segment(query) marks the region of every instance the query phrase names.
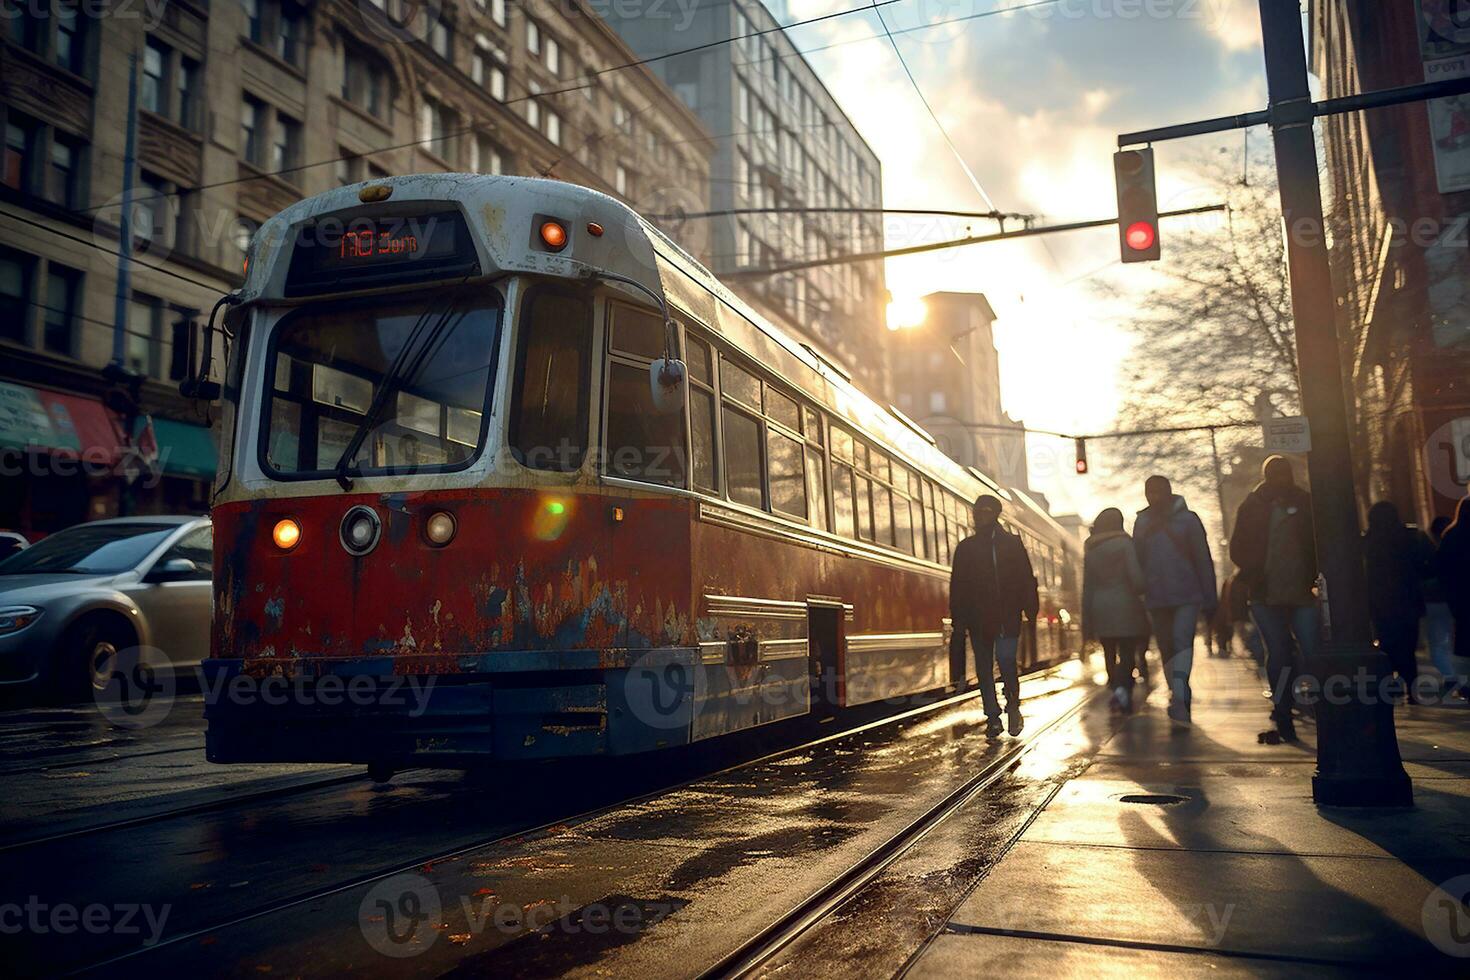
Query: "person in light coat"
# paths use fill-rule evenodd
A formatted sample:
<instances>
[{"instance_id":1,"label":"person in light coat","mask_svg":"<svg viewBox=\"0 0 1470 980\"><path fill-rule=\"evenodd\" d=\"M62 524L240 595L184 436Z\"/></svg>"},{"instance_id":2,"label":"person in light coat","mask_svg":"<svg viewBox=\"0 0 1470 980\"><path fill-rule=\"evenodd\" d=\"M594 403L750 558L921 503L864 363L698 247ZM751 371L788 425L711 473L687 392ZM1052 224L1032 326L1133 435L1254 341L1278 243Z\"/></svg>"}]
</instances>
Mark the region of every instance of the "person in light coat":
<instances>
[{"instance_id":1,"label":"person in light coat","mask_svg":"<svg viewBox=\"0 0 1470 980\"><path fill-rule=\"evenodd\" d=\"M1133 670L1135 654L1149 642L1150 622L1142 597L1146 589L1146 581L1132 540L1125 530L1122 511L1108 507L1097 516L1085 545L1083 593L1083 628L1085 636L1098 640L1102 645L1114 706L1123 712L1132 711Z\"/></svg>"}]
</instances>

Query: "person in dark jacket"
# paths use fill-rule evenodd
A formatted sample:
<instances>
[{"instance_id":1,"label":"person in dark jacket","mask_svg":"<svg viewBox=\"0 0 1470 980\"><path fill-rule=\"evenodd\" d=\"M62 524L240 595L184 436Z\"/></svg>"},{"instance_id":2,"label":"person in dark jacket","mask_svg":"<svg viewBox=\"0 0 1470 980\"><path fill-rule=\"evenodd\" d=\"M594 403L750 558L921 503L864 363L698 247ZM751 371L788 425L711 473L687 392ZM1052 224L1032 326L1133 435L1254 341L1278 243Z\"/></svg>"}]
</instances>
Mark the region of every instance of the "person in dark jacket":
<instances>
[{"instance_id":1,"label":"person in dark jacket","mask_svg":"<svg viewBox=\"0 0 1470 980\"><path fill-rule=\"evenodd\" d=\"M1435 570L1455 623L1455 656L1462 658L1470 657L1470 495L1458 501L1454 523L1445 531L1435 558Z\"/></svg>"},{"instance_id":2,"label":"person in dark jacket","mask_svg":"<svg viewBox=\"0 0 1470 980\"><path fill-rule=\"evenodd\" d=\"M1370 617L1381 649L1405 686L1407 700L1419 703L1417 658L1420 619L1426 611L1421 581L1433 562L1432 546L1421 532L1404 524L1396 507L1391 501L1378 501L1368 511L1368 525L1362 541Z\"/></svg>"},{"instance_id":3,"label":"person in dark jacket","mask_svg":"<svg viewBox=\"0 0 1470 980\"><path fill-rule=\"evenodd\" d=\"M1271 687L1273 707L1271 718L1283 740L1294 741L1296 737L1291 711L1292 688L1297 674L1293 654L1293 637L1302 657L1310 660L1317 651L1320 635L1320 618L1313 589L1317 573L1310 495L1296 484L1290 460L1275 454L1263 462L1262 482L1247 496L1238 509L1235 528L1230 541L1230 555L1250 590L1251 614L1265 646L1267 678Z\"/></svg>"},{"instance_id":4,"label":"person in dark jacket","mask_svg":"<svg viewBox=\"0 0 1470 980\"><path fill-rule=\"evenodd\" d=\"M1135 651L1148 643L1150 624L1142 598L1146 585L1132 540L1125 531L1122 511L1108 507L1098 515L1085 545L1083 593L1083 636L1100 640L1103 649L1109 685L1112 689L1114 707L1125 712L1132 711L1133 663Z\"/></svg>"},{"instance_id":5,"label":"person in dark jacket","mask_svg":"<svg viewBox=\"0 0 1470 980\"><path fill-rule=\"evenodd\" d=\"M1149 506L1137 514L1134 527L1134 541L1146 582L1145 597L1170 689L1169 718L1178 726L1188 726L1191 715L1191 692L1189 684L1196 628L1201 613L1212 618L1218 599L1215 573L1203 524L1195 513L1189 510L1183 497L1174 493L1167 477L1154 475L1145 482L1145 494Z\"/></svg>"},{"instance_id":6,"label":"person in dark jacket","mask_svg":"<svg viewBox=\"0 0 1470 980\"><path fill-rule=\"evenodd\" d=\"M957 545L953 557L950 592L952 626L951 651L952 676L964 677L965 636L969 634L975 655L989 737L1000 735L1002 728L994 678L994 662L998 661L1005 695L1008 730L1013 737L1020 734L1024 725L1020 709L1017 651L1023 613L1034 623L1039 607L1038 584L1022 540L998 524L1003 505L997 497L982 494L973 505L975 532Z\"/></svg>"},{"instance_id":7,"label":"person in dark jacket","mask_svg":"<svg viewBox=\"0 0 1470 980\"><path fill-rule=\"evenodd\" d=\"M1454 651L1455 637L1455 626L1444 587L1432 562L1423 582L1423 594L1426 608L1425 619L1426 638L1431 661L1442 676L1441 698L1457 697L1466 699L1467 679L1462 665L1455 663ZM1451 522L1449 517L1439 514L1431 523L1428 534L1432 547L1437 551Z\"/></svg>"}]
</instances>

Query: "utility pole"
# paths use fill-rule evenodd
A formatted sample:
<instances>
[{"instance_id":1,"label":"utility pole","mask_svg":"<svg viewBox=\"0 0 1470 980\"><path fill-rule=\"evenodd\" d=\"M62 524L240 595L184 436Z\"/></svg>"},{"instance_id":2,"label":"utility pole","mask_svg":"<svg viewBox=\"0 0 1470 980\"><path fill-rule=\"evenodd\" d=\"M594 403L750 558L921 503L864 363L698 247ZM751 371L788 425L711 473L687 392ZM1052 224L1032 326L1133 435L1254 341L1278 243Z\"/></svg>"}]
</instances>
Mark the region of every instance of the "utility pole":
<instances>
[{"instance_id":1,"label":"utility pole","mask_svg":"<svg viewBox=\"0 0 1470 980\"><path fill-rule=\"evenodd\" d=\"M1316 111L1310 98L1299 0L1259 0L1274 146L1285 231L1302 403L1311 427L1312 447L1308 461L1313 496L1314 530L1319 569L1326 583L1330 631L1318 664L1308 665L1319 680L1348 677L1352 694L1344 698L1317 698L1318 755L1312 791L1317 804L1355 806L1404 806L1412 804L1412 788L1397 747L1392 704L1378 695L1387 666L1384 656L1372 646L1360 549L1357 510L1332 283L1325 234L1313 126ZM1372 682L1365 692L1356 679L1365 676Z\"/></svg>"},{"instance_id":2,"label":"utility pole","mask_svg":"<svg viewBox=\"0 0 1470 980\"><path fill-rule=\"evenodd\" d=\"M134 430L138 416L142 379L126 367L126 346L133 239L132 218L134 175L136 167L137 105L137 50L129 55L127 111L119 233L118 266L116 285L112 359L103 369L103 376L114 385L107 400L123 418L125 441L130 447L134 445ZM120 481L118 508L119 516L129 516L132 510L132 465L120 465L117 470Z\"/></svg>"}]
</instances>

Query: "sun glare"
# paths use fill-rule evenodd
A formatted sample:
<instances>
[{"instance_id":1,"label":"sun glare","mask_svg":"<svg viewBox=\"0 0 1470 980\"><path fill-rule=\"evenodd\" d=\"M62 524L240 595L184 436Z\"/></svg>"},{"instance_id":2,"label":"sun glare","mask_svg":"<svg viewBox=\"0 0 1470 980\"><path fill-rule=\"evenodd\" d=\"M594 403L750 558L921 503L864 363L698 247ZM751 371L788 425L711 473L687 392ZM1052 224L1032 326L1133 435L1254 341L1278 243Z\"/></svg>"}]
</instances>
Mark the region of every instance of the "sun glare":
<instances>
[{"instance_id":1,"label":"sun glare","mask_svg":"<svg viewBox=\"0 0 1470 980\"><path fill-rule=\"evenodd\" d=\"M916 296L894 298L887 306L887 321L888 329L895 331L914 328L922 324L927 314L927 307L923 300Z\"/></svg>"}]
</instances>

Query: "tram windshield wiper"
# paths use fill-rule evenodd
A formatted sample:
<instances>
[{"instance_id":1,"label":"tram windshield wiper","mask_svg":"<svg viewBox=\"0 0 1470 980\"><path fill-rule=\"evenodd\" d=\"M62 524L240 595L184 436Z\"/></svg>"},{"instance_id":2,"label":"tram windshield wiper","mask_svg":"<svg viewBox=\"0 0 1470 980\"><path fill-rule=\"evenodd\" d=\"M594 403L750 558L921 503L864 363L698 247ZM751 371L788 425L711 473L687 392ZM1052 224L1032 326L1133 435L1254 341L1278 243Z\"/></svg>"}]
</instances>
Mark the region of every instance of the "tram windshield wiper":
<instances>
[{"instance_id":1,"label":"tram windshield wiper","mask_svg":"<svg viewBox=\"0 0 1470 980\"><path fill-rule=\"evenodd\" d=\"M346 447L334 466L334 477L345 492L352 489L352 461L360 451L369 432L377 424L390 400L406 379L417 376L440 338L447 335L447 328L463 319L465 312L462 306L456 316L456 301L461 295L457 290L447 294L445 307L425 333L424 327L430 317L434 315L432 308L426 310L414 326L386 372L369 408L355 429ZM415 345L421 334L422 342Z\"/></svg>"}]
</instances>

